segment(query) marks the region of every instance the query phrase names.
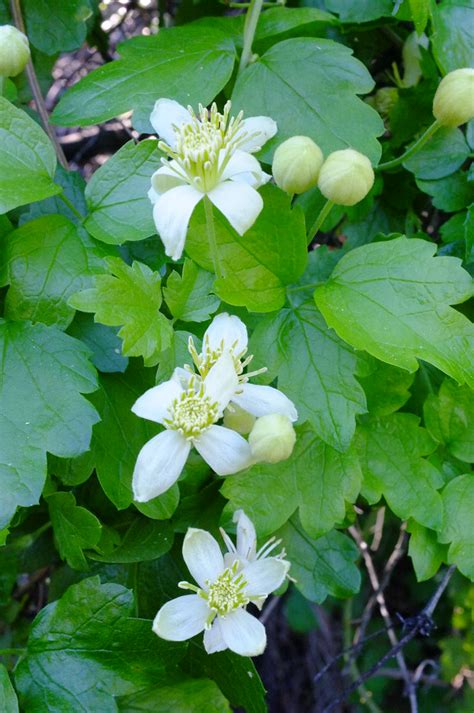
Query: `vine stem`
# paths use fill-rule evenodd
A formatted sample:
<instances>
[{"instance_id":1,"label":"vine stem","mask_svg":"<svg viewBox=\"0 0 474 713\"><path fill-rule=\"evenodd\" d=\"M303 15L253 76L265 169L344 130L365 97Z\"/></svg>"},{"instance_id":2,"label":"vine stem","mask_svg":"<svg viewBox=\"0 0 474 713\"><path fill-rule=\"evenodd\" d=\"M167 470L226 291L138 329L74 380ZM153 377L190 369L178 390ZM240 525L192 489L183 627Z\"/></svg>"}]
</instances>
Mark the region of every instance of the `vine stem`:
<instances>
[{"instance_id":1,"label":"vine stem","mask_svg":"<svg viewBox=\"0 0 474 713\"><path fill-rule=\"evenodd\" d=\"M435 120L413 145L406 150L401 156L392 160L378 165L375 170L379 171L384 170L388 170L397 167L420 150L442 126L438 120Z\"/></svg>"},{"instance_id":2,"label":"vine stem","mask_svg":"<svg viewBox=\"0 0 474 713\"><path fill-rule=\"evenodd\" d=\"M331 210L334 205L334 202L330 200L327 200L317 217L314 223L308 232L307 235L308 242L314 239Z\"/></svg>"},{"instance_id":3,"label":"vine stem","mask_svg":"<svg viewBox=\"0 0 474 713\"><path fill-rule=\"evenodd\" d=\"M34 67L31 57L26 67L29 84L35 101L36 107L41 119L44 128L55 148L58 160L63 167L68 170L68 163L64 153L56 135L49 123L49 118ZM26 34L25 26L21 8L20 0L11 0L11 7L12 13L16 27L22 32Z\"/></svg>"},{"instance_id":4,"label":"vine stem","mask_svg":"<svg viewBox=\"0 0 474 713\"><path fill-rule=\"evenodd\" d=\"M252 55L252 46L260 14L263 8L264 0L251 0L246 15L243 34L243 48L240 61L238 73L241 73L249 63Z\"/></svg>"},{"instance_id":5,"label":"vine stem","mask_svg":"<svg viewBox=\"0 0 474 713\"><path fill-rule=\"evenodd\" d=\"M215 229L212 204L208 196L204 196L204 202L205 214L208 239L212 257L215 273L218 278L223 276L220 264Z\"/></svg>"}]
</instances>

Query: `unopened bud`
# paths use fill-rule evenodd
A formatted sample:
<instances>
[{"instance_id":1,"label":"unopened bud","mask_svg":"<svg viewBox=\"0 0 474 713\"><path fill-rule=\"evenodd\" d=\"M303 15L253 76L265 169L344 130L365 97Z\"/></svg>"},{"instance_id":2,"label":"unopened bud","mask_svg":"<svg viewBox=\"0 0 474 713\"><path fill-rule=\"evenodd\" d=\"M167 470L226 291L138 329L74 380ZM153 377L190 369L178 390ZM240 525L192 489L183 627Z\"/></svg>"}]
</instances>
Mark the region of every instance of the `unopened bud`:
<instances>
[{"instance_id":1,"label":"unopened bud","mask_svg":"<svg viewBox=\"0 0 474 713\"><path fill-rule=\"evenodd\" d=\"M0 77L14 77L21 73L24 69L30 58L30 51L27 37L15 27L10 25L0 25Z\"/></svg>"},{"instance_id":2,"label":"unopened bud","mask_svg":"<svg viewBox=\"0 0 474 713\"><path fill-rule=\"evenodd\" d=\"M399 98L399 90L395 87L382 87L376 92L374 105L376 109L384 118L388 117L390 113L397 103Z\"/></svg>"},{"instance_id":3,"label":"unopened bud","mask_svg":"<svg viewBox=\"0 0 474 713\"><path fill-rule=\"evenodd\" d=\"M296 438L296 434L291 421L287 416L279 414L270 414L257 419L248 439L251 448L252 454L256 460L260 462L275 463L287 459L292 453Z\"/></svg>"},{"instance_id":4,"label":"unopened bud","mask_svg":"<svg viewBox=\"0 0 474 713\"><path fill-rule=\"evenodd\" d=\"M299 194L308 190L317 184L319 173L324 159L321 149L313 140L305 136L295 136L283 142L276 150L272 167L272 171L276 184L289 194Z\"/></svg>"},{"instance_id":5,"label":"unopened bud","mask_svg":"<svg viewBox=\"0 0 474 713\"><path fill-rule=\"evenodd\" d=\"M224 411L224 417L223 421L225 426L243 435L248 434L252 429L256 421L256 417L235 404L233 404Z\"/></svg>"},{"instance_id":6,"label":"unopened bud","mask_svg":"<svg viewBox=\"0 0 474 713\"><path fill-rule=\"evenodd\" d=\"M434 97L433 106L433 112L434 116L443 126L452 127L456 127L467 122L474 117L474 68L463 68L452 71L443 78L438 87Z\"/></svg>"},{"instance_id":7,"label":"unopened bud","mask_svg":"<svg viewBox=\"0 0 474 713\"><path fill-rule=\"evenodd\" d=\"M374 171L368 158L354 149L337 150L330 154L321 168L318 184L322 194L329 200L338 205L351 206L362 200L369 192L374 182Z\"/></svg>"}]
</instances>

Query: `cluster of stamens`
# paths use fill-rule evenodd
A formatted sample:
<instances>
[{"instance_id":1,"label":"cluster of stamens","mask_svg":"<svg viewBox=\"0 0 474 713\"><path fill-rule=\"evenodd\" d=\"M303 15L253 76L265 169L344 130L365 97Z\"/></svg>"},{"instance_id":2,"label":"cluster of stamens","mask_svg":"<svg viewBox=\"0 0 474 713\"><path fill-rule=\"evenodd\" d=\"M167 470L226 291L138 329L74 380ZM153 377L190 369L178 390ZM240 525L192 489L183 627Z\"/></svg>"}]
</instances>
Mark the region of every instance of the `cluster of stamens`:
<instances>
[{"instance_id":1,"label":"cluster of stamens","mask_svg":"<svg viewBox=\"0 0 474 713\"><path fill-rule=\"evenodd\" d=\"M216 349L211 348L209 338L205 337L201 354L197 350L191 335L188 341L188 350L199 373L202 378L206 377L212 367L223 353L225 348L223 339ZM233 360L236 373L240 383L246 383L250 378L266 371L266 367L250 372L244 373L244 371L253 359L253 355L249 355L245 356L247 352L246 348L237 353L236 352L237 341L232 346L228 348L229 353Z\"/></svg>"},{"instance_id":2,"label":"cluster of stamens","mask_svg":"<svg viewBox=\"0 0 474 713\"><path fill-rule=\"evenodd\" d=\"M191 380L190 384L187 390L182 392L180 396L174 400L170 408L170 418L164 421L169 428L178 431L188 439L196 438L205 430L217 421L219 416L217 403L213 403L205 393L204 386L202 382L196 390L194 380Z\"/></svg>"},{"instance_id":3,"label":"cluster of stamens","mask_svg":"<svg viewBox=\"0 0 474 713\"><path fill-rule=\"evenodd\" d=\"M244 579L242 574L236 574L236 568L233 564L232 568L226 568L218 578L213 582L206 582L208 589L206 596L210 609L222 617L240 607L245 606L249 603L249 599L245 594L245 588L248 584Z\"/></svg>"}]
</instances>

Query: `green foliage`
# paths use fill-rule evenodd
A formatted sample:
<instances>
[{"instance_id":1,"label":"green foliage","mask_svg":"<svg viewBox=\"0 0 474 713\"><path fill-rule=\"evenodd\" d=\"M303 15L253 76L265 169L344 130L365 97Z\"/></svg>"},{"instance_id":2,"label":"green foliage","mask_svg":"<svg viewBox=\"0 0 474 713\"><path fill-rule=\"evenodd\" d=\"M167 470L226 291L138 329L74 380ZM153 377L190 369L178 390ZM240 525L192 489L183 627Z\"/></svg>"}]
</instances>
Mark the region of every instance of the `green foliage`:
<instances>
[{"instance_id":1,"label":"green foliage","mask_svg":"<svg viewBox=\"0 0 474 713\"><path fill-rule=\"evenodd\" d=\"M435 440L445 444L451 454L460 460L470 463L474 462L474 401L472 392L468 387L460 386L449 380L445 380L441 386L438 395L431 394L424 403L424 415L426 426Z\"/></svg>"},{"instance_id":2,"label":"green foliage","mask_svg":"<svg viewBox=\"0 0 474 713\"><path fill-rule=\"evenodd\" d=\"M470 66L474 63L473 22L474 5L471 0L444 0L444 3L433 5L432 18L434 32L432 38L434 55L440 70L444 73L460 68Z\"/></svg>"},{"instance_id":3,"label":"green foliage","mask_svg":"<svg viewBox=\"0 0 474 713\"><path fill-rule=\"evenodd\" d=\"M472 515L474 504L474 475L470 473L458 477L449 482L443 491L443 504L444 508L443 525L438 540L443 543L449 543L448 556L448 563L455 563L461 572L472 580L474 579L474 535L472 525Z\"/></svg>"},{"instance_id":4,"label":"green foliage","mask_svg":"<svg viewBox=\"0 0 474 713\"><path fill-rule=\"evenodd\" d=\"M214 278L212 274L201 269L191 260L185 259L181 275L174 270L169 276L164 291L164 298L174 318L184 321L202 322L210 319L211 315L218 309L219 301L212 293L214 282Z\"/></svg>"},{"instance_id":5,"label":"green foliage","mask_svg":"<svg viewBox=\"0 0 474 713\"><path fill-rule=\"evenodd\" d=\"M25 0L24 5L26 25L29 40L35 47L48 55L52 55L60 51L71 51L81 46L86 36L86 21L92 13L91 6L91 0L69 0L65 3L60 0Z\"/></svg>"},{"instance_id":6,"label":"green foliage","mask_svg":"<svg viewBox=\"0 0 474 713\"><path fill-rule=\"evenodd\" d=\"M73 493L57 492L47 496L48 507L55 538L60 555L73 568L81 570L87 569L87 563L83 550L95 547L98 543L101 535L101 525L98 519L89 511L81 506L77 506Z\"/></svg>"},{"instance_id":7,"label":"green foliage","mask_svg":"<svg viewBox=\"0 0 474 713\"><path fill-rule=\"evenodd\" d=\"M1 710L5 713L18 713L19 710L17 697L6 669L1 663L0 666L0 702Z\"/></svg>"}]
</instances>

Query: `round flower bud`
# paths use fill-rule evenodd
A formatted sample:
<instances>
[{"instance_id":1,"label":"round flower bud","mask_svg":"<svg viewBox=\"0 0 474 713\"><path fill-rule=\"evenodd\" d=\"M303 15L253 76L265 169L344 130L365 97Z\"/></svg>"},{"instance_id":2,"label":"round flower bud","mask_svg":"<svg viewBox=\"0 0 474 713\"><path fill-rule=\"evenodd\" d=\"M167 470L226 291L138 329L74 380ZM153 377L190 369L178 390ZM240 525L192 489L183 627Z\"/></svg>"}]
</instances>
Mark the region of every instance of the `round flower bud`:
<instances>
[{"instance_id":1,"label":"round flower bud","mask_svg":"<svg viewBox=\"0 0 474 713\"><path fill-rule=\"evenodd\" d=\"M14 77L21 73L24 69L30 58L30 51L27 37L14 26L6 25L0 25L0 76L7 77Z\"/></svg>"},{"instance_id":2,"label":"round flower bud","mask_svg":"<svg viewBox=\"0 0 474 713\"><path fill-rule=\"evenodd\" d=\"M224 411L224 417L223 421L225 426L243 435L248 434L252 429L257 418L237 405L233 404Z\"/></svg>"},{"instance_id":3,"label":"round flower bud","mask_svg":"<svg viewBox=\"0 0 474 713\"><path fill-rule=\"evenodd\" d=\"M275 463L287 459L292 453L296 438L296 434L293 427L292 423L288 417L280 414L270 414L257 419L248 439L251 449L252 454L256 460L260 462Z\"/></svg>"},{"instance_id":4,"label":"round flower bud","mask_svg":"<svg viewBox=\"0 0 474 713\"><path fill-rule=\"evenodd\" d=\"M276 150L272 167L273 176L277 185L289 194L299 194L308 190L316 185L321 167L324 159L321 149L307 136L295 136L283 142Z\"/></svg>"},{"instance_id":5,"label":"round flower bud","mask_svg":"<svg viewBox=\"0 0 474 713\"><path fill-rule=\"evenodd\" d=\"M433 112L434 116L443 126L452 127L456 127L467 122L474 117L474 68L463 68L452 71L443 78L438 87L434 97L433 106Z\"/></svg>"},{"instance_id":6,"label":"round flower bud","mask_svg":"<svg viewBox=\"0 0 474 713\"><path fill-rule=\"evenodd\" d=\"M321 168L318 184L322 194L329 200L338 205L351 206L359 202L368 194L374 182L374 172L368 157L352 149L337 150L330 154Z\"/></svg>"}]
</instances>

